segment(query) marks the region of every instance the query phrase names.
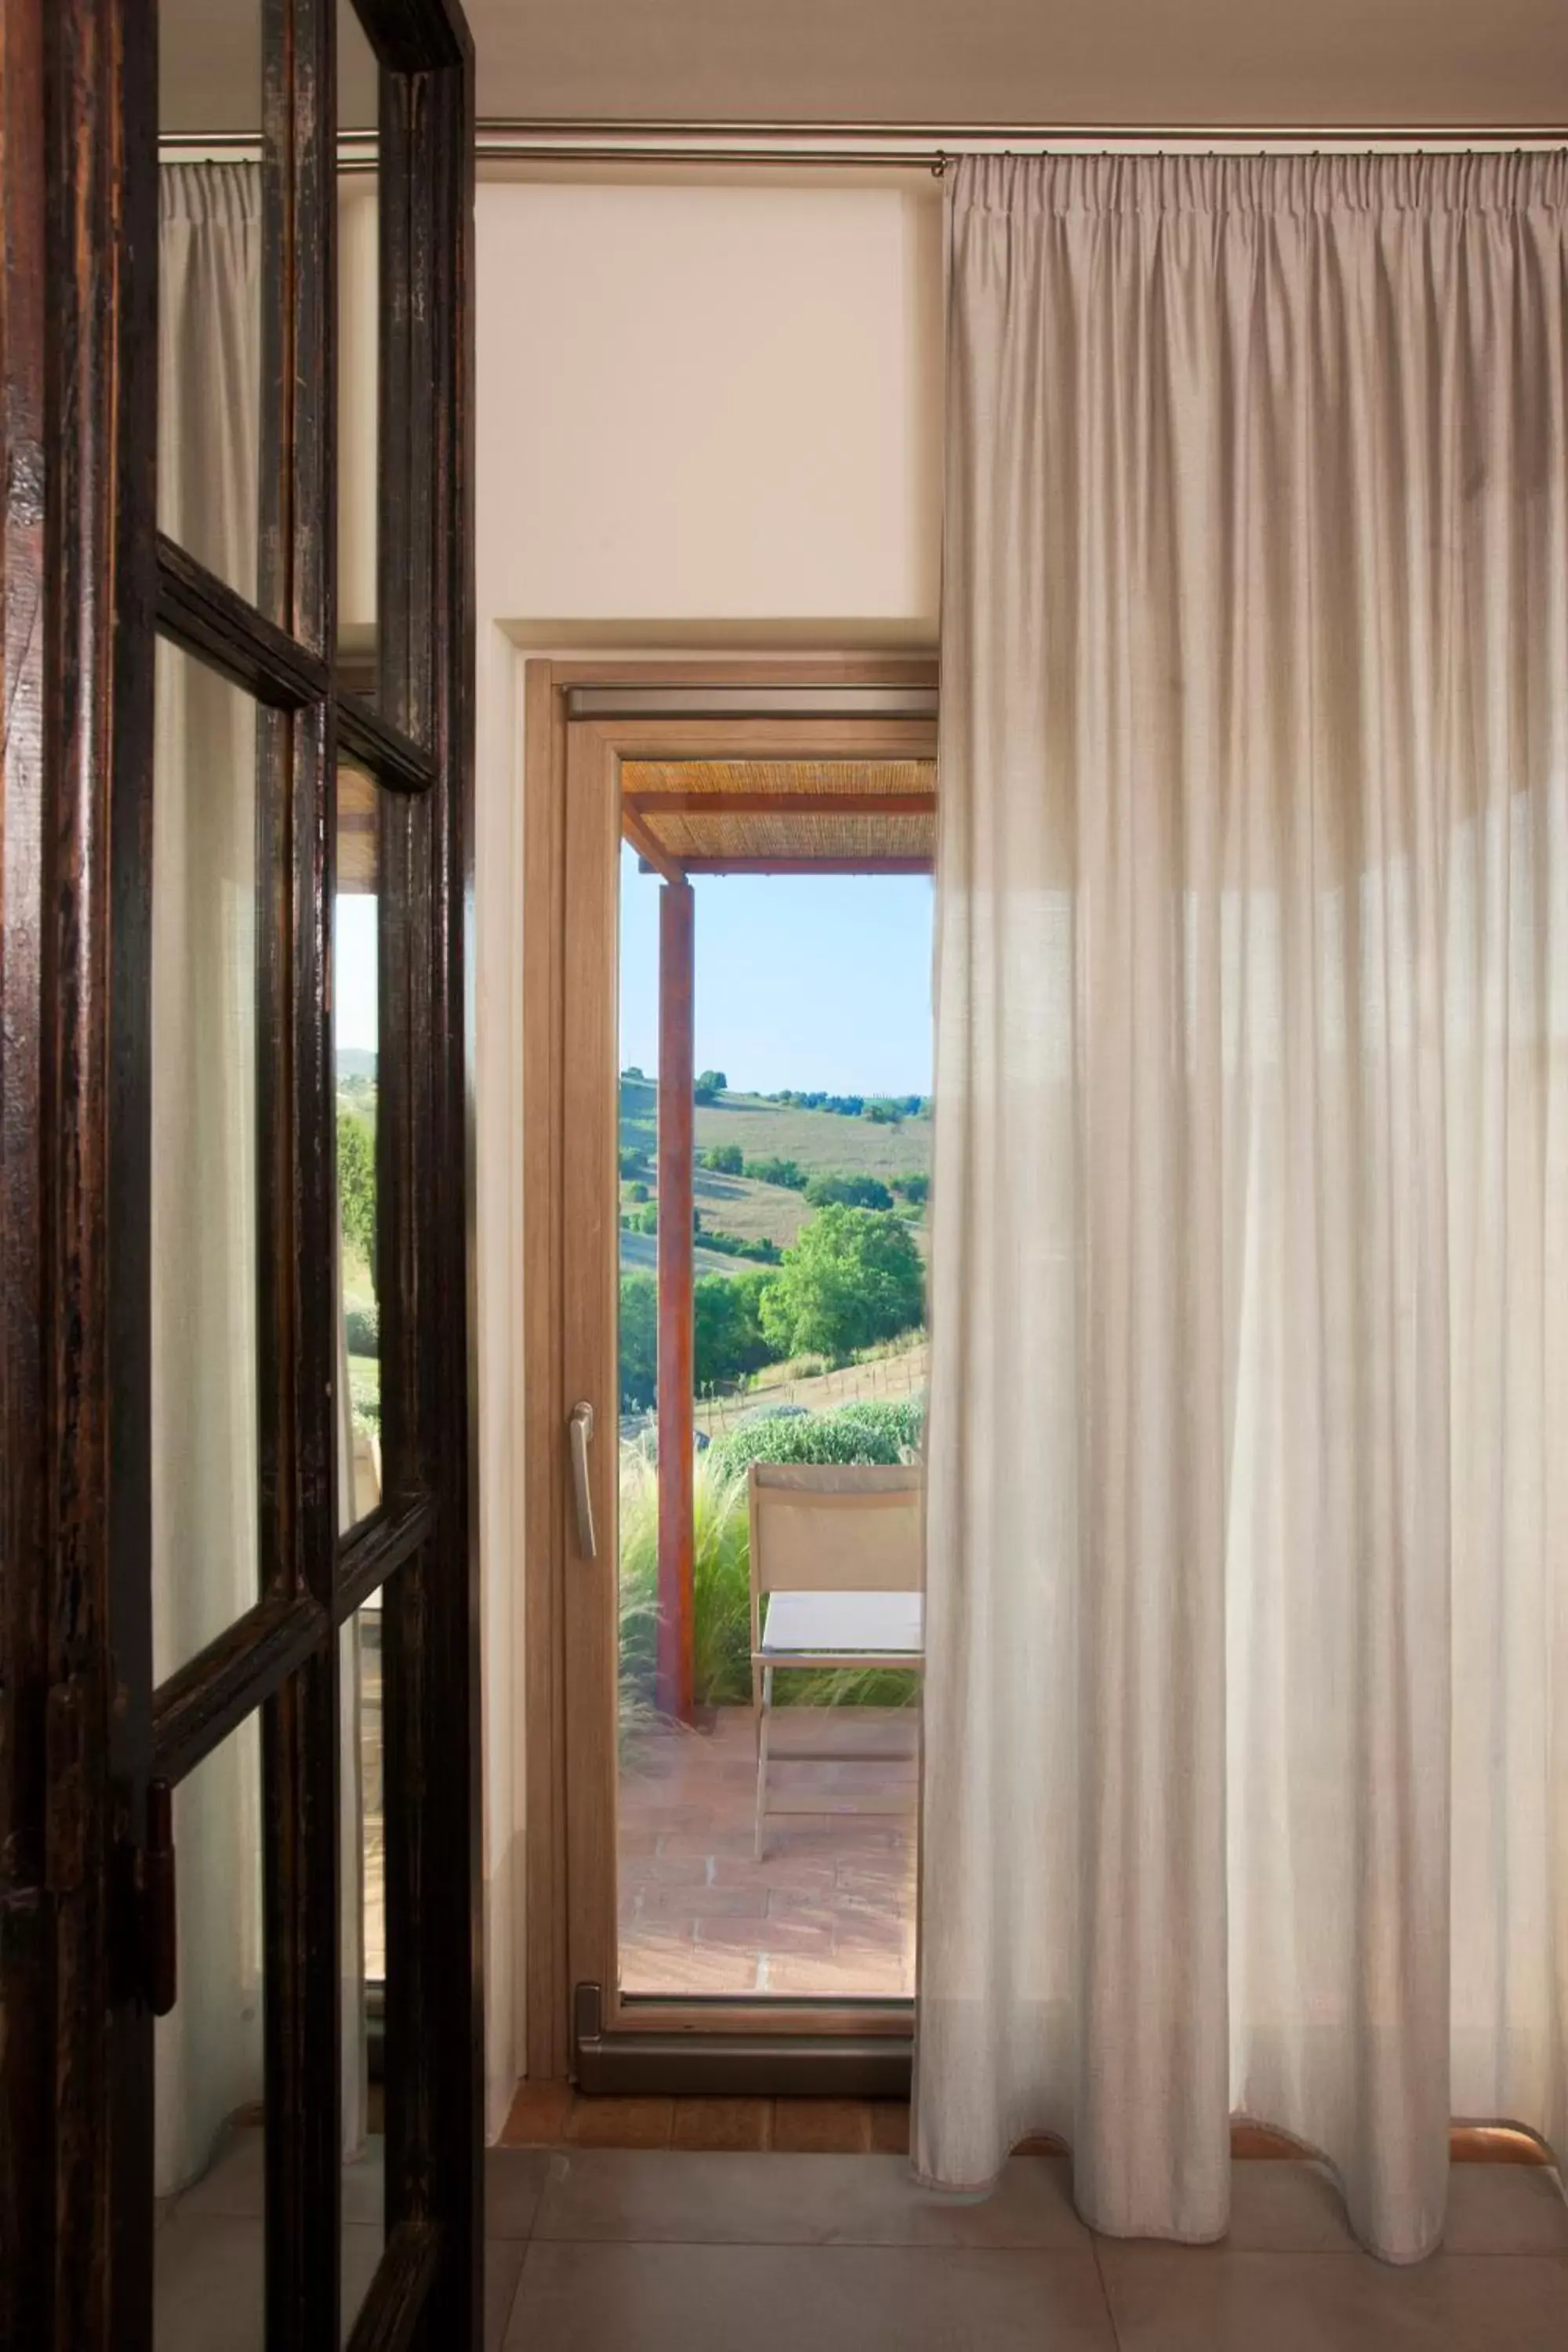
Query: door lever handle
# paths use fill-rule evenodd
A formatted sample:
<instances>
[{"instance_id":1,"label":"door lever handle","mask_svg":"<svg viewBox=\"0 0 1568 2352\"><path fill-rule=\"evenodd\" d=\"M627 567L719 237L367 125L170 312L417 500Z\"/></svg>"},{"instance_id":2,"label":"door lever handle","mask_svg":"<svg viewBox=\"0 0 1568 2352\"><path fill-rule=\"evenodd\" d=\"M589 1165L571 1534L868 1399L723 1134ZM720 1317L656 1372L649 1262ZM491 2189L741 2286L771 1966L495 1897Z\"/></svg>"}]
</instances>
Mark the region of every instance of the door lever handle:
<instances>
[{"instance_id":1,"label":"door lever handle","mask_svg":"<svg viewBox=\"0 0 1568 2352\"><path fill-rule=\"evenodd\" d=\"M593 1405L585 1401L574 1404L568 1418L579 1552L586 1560L596 1558L597 1549L591 1495L589 1449L595 1422Z\"/></svg>"}]
</instances>

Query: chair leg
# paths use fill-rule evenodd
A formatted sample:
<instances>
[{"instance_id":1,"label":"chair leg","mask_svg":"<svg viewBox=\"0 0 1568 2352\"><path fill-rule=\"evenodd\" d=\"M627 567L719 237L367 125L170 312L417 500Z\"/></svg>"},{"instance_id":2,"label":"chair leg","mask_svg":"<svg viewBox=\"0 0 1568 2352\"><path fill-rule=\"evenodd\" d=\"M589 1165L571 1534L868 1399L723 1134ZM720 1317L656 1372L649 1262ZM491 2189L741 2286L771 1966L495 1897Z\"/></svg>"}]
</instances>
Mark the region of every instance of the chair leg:
<instances>
[{"instance_id":1,"label":"chair leg","mask_svg":"<svg viewBox=\"0 0 1568 2352\"><path fill-rule=\"evenodd\" d=\"M761 1703L758 1718L758 1757L754 1843L754 1860L759 1863L763 1859L764 1828L766 1811L766 1782L770 1711L772 1706L773 1669L771 1665L763 1668Z\"/></svg>"}]
</instances>

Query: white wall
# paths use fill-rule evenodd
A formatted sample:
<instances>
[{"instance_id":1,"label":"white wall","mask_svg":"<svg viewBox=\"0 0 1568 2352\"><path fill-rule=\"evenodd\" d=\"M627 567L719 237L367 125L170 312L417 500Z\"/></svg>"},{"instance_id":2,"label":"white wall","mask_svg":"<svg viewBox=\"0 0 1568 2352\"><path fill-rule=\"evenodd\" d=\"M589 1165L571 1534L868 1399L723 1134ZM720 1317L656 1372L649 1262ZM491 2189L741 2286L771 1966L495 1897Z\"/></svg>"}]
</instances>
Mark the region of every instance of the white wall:
<instances>
[{"instance_id":1,"label":"white wall","mask_svg":"<svg viewBox=\"0 0 1568 2352\"><path fill-rule=\"evenodd\" d=\"M477 868L480 1505L486 1594L488 2077L490 2128L498 2128L522 2062L521 1394L516 1352L521 1325L521 666L524 649L928 646L935 643L940 541L941 210L934 184L801 184L793 185L481 184L478 197L479 717Z\"/></svg>"}]
</instances>

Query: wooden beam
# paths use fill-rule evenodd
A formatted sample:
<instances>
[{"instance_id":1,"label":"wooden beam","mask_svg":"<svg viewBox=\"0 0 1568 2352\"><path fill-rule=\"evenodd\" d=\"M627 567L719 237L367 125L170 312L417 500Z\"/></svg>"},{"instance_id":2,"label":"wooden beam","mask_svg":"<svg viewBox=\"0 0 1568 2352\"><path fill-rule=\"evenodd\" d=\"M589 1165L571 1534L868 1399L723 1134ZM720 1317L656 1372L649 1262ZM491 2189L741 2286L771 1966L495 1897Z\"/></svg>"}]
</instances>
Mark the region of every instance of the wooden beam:
<instances>
[{"instance_id":1,"label":"wooden beam","mask_svg":"<svg viewBox=\"0 0 1568 2352\"><path fill-rule=\"evenodd\" d=\"M622 828L624 836L639 854L643 860L668 884L679 885L683 879L682 866L671 853L662 847L628 803L623 802Z\"/></svg>"},{"instance_id":2,"label":"wooden beam","mask_svg":"<svg viewBox=\"0 0 1568 2352\"><path fill-rule=\"evenodd\" d=\"M934 814L937 803L934 791L887 792L860 791L826 793L749 791L743 792L647 791L625 793L623 806L643 819L662 815L874 815L900 816Z\"/></svg>"},{"instance_id":3,"label":"wooden beam","mask_svg":"<svg viewBox=\"0 0 1568 2352\"><path fill-rule=\"evenodd\" d=\"M694 1420L694 900L689 883L678 878L660 893L660 1022L658 1112L658 1618L656 1676L656 1706L668 1717L689 1722L693 1708Z\"/></svg>"},{"instance_id":4,"label":"wooden beam","mask_svg":"<svg viewBox=\"0 0 1568 2352\"><path fill-rule=\"evenodd\" d=\"M795 856L721 855L710 856L690 856L683 861L686 875L930 875L934 869L931 856Z\"/></svg>"}]
</instances>

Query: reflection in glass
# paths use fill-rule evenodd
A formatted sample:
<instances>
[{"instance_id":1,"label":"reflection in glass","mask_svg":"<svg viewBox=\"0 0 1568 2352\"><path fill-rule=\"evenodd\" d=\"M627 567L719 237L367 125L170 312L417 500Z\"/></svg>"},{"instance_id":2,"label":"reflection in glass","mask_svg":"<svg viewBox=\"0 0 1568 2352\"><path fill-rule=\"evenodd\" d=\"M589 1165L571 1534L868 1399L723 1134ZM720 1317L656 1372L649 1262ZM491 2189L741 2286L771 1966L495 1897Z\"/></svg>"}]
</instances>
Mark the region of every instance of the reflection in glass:
<instances>
[{"instance_id":1,"label":"reflection in glass","mask_svg":"<svg viewBox=\"0 0 1568 2352\"><path fill-rule=\"evenodd\" d=\"M257 968L258 707L244 692L191 656L161 641L156 648L152 932L151 1375L153 1673L160 1683L257 1601L258 1590Z\"/></svg>"},{"instance_id":2,"label":"reflection in glass","mask_svg":"<svg viewBox=\"0 0 1568 2352\"><path fill-rule=\"evenodd\" d=\"M253 0L231 8L214 8L208 0L163 0L160 14L160 130L168 142L160 164L158 520L160 528L221 579L251 601L258 601L258 525L268 434L263 409L262 319L264 175L259 142L262 118L260 14ZM254 134L254 152L214 161L202 151L215 135Z\"/></svg>"},{"instance_id":3,"label":"reflection in glass","mask_svg":"<svg viewBox=\"0 0 1568 2352\"><path fill-rule=\"evenodd\" d=\"M345 682L363 692L372 681L376 617L379 287L378 268L378 73L376 61L351 0L338 0L338 654Z\"/></svg>"},{"instance_id":4,"label":"reflection in glass","mask_svg":"<svg viewBox=\"0 0 1568 2352\"><path fill-rule=\"evenodd\" d=\"M381 1597L378 1592L342 1628L340 1640L342 1769L341 1787L343 2182L343 2329L345 2339L370 2284L384 2235L384 2141L369 2077L369 2012L384 1978L382 1759Z\"/></svg>"},{"instance_id":5,"label":"reflection in glass","mask_svg":"<svg viewBox=\"0 0 1568 2352\"><path fill-rule=\"evenodd\" d=\"M174 1830L177 1856L178 1998L172 2012L156 2022L154 2048L154 2188L161 2221L154 2239L154 2343L157 2352L189 2352L214 2340L215 2314L221 2314L223 2345L245 2352L263 2345L265 2134L262 2117L264 1974L259 1717L253 1715L174 1791Z\"/></svg>"},{"instance_id":6,"label":"reflection in glass","mask_svg":"<svg viewBox=\"0 0 1568 2352\"><path fill-rule=\"evenodd\" d=\"M333 922L333 1029L335 1068L341 1330L347 1411L339 1442L351 1472L340 1515L346 1528L375 1512L383 1498L377 1147L380 961L379 925L382 825L379 789L364 770L344 761L338 772L337 877Z\"/></svg>"}]
</instances>

